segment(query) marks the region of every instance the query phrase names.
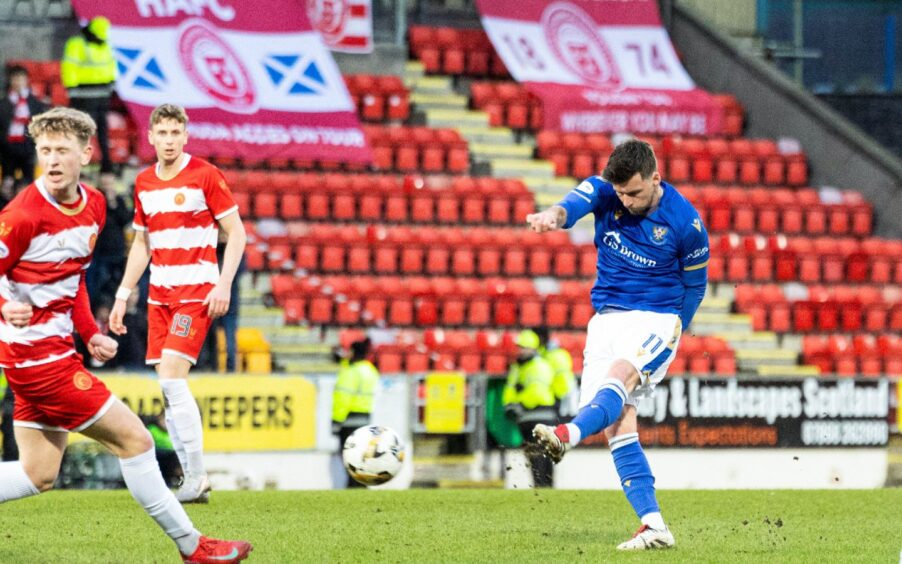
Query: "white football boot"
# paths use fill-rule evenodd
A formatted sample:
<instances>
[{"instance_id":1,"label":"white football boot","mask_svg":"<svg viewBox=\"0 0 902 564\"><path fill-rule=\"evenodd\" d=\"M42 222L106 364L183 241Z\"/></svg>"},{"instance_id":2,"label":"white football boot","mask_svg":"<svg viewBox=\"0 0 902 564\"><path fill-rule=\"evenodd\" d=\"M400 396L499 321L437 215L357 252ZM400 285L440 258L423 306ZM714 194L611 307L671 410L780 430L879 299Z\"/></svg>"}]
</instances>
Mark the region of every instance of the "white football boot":
<instances>
[{"instance_id":1,"label":"white football boot","mask_svg":"<svg viewBox=\"0 0 902 564\"><path fill-rule=\"evenodd\" d=\"M661 529L653 529L646 525L642 525L630 540L624 542L617 546L617 550L643 550L664 549L672 547L676 544L673 534L667 528Z\"/></svg>"},{"instance_id":2,"label":"white football boot","mask_svg":"<svg viewBox=\"0 0 902 564\"><path fill-rule=\"evenodd\" d=\"M177 500L182 503L209 503L209 493L212 489L207 475L199 475L195 476L189 475L184 478L182 483L175 493Z\"/></svg>"}]
</instances>

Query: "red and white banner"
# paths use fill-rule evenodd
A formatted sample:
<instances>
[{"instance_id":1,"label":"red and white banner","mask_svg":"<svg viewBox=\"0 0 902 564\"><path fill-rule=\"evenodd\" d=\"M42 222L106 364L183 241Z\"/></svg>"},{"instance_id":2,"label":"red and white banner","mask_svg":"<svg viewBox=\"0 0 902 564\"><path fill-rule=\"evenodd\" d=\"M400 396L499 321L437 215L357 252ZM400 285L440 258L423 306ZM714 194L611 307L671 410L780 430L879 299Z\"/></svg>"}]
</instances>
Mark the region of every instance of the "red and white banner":
<instances>
[{"instance_id":1,"label":"red and white banner","mask_svg":"<svg viewBox=\"0 0 902 564\"><path fill-rule=\"evenodd\" d=\"M273 158L370 162L372 157L342 76L319 34L313 30L303 7L297 0L257 0L248 3L225 0L73 0L73 7L81 19L102 15L111 20L110 40L118 65L117 92L141 128L146 126L153 108L162 103L174 103L185 107L189 115L189 151L200 156L227 156L258 160ZM140 136L142 154L152 154L144 135Z\"/></svg>"},{"instance_id":2,"label":"red and white banner","mask_svg":"<svg viewBox=\"0 0 902 564\"><path fill-rule=\"evenodd\" d=\"M306 6L307 14L314 28L320 32L326 45L333 51L362 54L371 53L373 49L373 32L371 0L306 0Z\"/></svg>"},{"instance_id":3,"label":"red and white banner","mask_svg":"<svg viewBox=\"0 0 902 564\"><path fill-rule=\"evenodd\" d=\"M477 0L483 25L496 49L513 76L543 100L546 128L567 131L600 132L714 134L722 130L723 110L711 95L695 86L678 59L668 35L661 23L656 0L572 0L551 2L540 0Z\"/></svg>"}]
</instances>

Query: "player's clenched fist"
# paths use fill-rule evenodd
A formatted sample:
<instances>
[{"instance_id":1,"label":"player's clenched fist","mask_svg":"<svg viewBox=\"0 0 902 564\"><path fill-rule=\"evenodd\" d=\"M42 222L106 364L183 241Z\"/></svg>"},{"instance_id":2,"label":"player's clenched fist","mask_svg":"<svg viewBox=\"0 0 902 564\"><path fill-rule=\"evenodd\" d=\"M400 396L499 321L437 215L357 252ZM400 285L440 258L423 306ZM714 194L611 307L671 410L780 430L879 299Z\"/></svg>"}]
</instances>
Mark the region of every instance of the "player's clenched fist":
<instances>
[{"instance_id":1,"label":"player's clenched fist","mask_svg":"<svg viewBox=\"0 0 902 564\"><path fill-rule=\"evenodd\" d=\"M87 345L88 350L92 357L101 362L105 362L113 358L116 354L118 350L118 342L107 336L97 332L89 341Z\"/></svg>"},{"instance_id":2,"label":"player's clenched fist","mask_svg":"<svg viewBox=\"0 0 902 564\"><path fill-rule=\"evenodd\" d=\"M563 227L566 220L566 212L562 206L553 206L550 208L540 212L527 215L526 220L532 230L538 233L553 231Z\"/></svg>"},{"instance_id":3,"label":"player's clenched fist","mask_svg":"<svg viewBox=\"0 0 902 564\"><path fill-rule=\"evenodd\" d=\"M15 327L25 327L29 322L33 314L31 305L13 301L9 301L4 303L0 312L6 322Z\"/></svg>"}]
</instances>

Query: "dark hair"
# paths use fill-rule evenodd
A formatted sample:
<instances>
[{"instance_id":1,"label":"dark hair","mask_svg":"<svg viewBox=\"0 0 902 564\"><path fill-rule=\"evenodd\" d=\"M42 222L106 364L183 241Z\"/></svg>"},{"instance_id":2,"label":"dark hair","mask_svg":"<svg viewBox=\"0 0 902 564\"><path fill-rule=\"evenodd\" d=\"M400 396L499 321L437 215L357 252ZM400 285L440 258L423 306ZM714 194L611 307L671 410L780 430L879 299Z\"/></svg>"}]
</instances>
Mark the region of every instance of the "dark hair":
<instances>
[{"instance_id":1,"label":"dark hair","mask_svg":"<svg viewBox=\"0 0 902 564\"><path fill-rule=\"evenodd\" d=\"M371 348L371 342L369 338L363 338L365 339L354 342L350 345L351 353L351 362L355 362L365 360L369 353Z\"/></svg>"},{"instance_id":2,"label":"dark hair","mask_svg":"<svg viewBox=\"0 0 902 564\"><path fill-rule=\"evenodd\" d=\"M649 178L657 169L657 163L653 150L648 143L634 139L622 143L615 148L602 174L603 178L611 184L620 185L626 184L638 172L643 179Z\"/></svg>"},{"instance_id":3,"label":"dark hair","mask_svg":"<svg viewBox=\"0 0 902 564\"><path fill-rule=\"evenodd\" d=\"M549 338L549 328L545 326L541 326L532 328L532 331L538 336L541 346L546 346L548 342Z\"/></svg>"},{"instance_id":4,"label":"dark hair","mask_svg":"<svg viewBox=\"0 0 902 564\"><path fill-rule=\"evenodd\" d=\"M29 72L24 66L18 65L12 65L7 68L7 76L10 77L14 75L19 74L29 76Z\"/></svg>"}]
</instances>

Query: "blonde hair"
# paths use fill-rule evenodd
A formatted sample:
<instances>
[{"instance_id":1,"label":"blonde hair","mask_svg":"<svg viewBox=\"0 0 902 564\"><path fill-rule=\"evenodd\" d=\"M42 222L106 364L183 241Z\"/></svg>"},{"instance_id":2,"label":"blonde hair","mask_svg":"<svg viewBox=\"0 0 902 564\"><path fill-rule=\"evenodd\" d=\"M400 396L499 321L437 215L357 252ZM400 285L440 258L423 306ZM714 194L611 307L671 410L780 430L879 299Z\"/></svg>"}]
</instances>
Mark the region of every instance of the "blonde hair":
<instances>
[{"instance_id":1,"label":"blonde hair","mask_svg":"<svg viewBox=\"0 0 902 564\"><path fill-rule=\"evenodd\" d=\"M61 134L65 136L73 135L83 146L88 144L91 137L95 134L97 129L95 121L87 114L81 111L65 107L55 107L50 110L33 117L28 126L28 132L32 139L37 140L41 135L50 134Z\"/></svg>"},{"instance_id":2,"label":"blonde hair","mask_svg":"<svg viewBox=\"0 0 902 564\"><path fill-rule=\"evenodd\" d=\"M150 124L151 128L155 125L166 119L171 119L187 126L188 122L188 117L186 111L180 106L173 104L166 103L156 107L152 112L150 118Z\"/></svg>"}]
</instances>

